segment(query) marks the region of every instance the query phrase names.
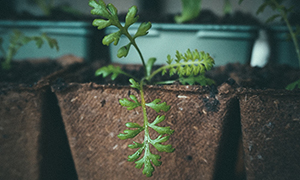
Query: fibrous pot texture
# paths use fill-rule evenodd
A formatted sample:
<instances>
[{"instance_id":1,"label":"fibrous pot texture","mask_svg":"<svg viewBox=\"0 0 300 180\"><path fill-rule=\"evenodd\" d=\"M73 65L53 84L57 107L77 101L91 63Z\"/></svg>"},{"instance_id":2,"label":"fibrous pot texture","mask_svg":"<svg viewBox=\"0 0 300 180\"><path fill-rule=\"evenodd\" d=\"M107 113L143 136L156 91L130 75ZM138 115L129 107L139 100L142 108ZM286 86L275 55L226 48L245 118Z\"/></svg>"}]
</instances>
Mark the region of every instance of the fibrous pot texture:
<instances>
[{"instance_id":1,"label":"fibrous pot texture","mask_svg":"<svg viewBox=\"0 0 300 180\"><path fill-rule=\"evenodd\" d=\"M241 120L243 141L244 157L247 179L252 180L260 179L261 180L285 180L298 179L300 176L300 168L299 163L300 159L300 155L299 151L300 147L300 91L272 90L259 90L241 89L240 100Z\"/></svg>"},{"instance_id":2,"label":"fibrous pot texture","mask_svg":"<svg viewBox=\"0 0 300 180\"><path fill-rule=\"evenodd\" d=\"M207 180L219 177L231 177L233 173L235 158L230 154L235 154L236 146L240 127L239 124L239 110L238 101L228 84L223 88L222 93L212 89L206 89L199 86L192 86L174 85L170 86L145 86L145 93L146 103L158 98L172 107L167 113L162 113L167 117L159 126L169 126L175 131L167 143L172 145L176 150L172 153L164 153L158 152L151 148L152 153L161 155L162 166L156 167L153 175L150 179L200 179ZM53 90L57 96L78 176L79 180L98 179L116 180L121 179L128 180L146 178L141 169L136 169L134 162L127 162L127 156L133 154L136 150L126 147L134 141L142 143L143 139L143 133L141 133L133 139L121 140L116 136L126 129L125 123L132 122L143 124L143 116L140 107L130 111L123 107L119 103L119 99L127 98L132 94L139 97L138 91L127 86L99 85L91 83L87 84L82 84L72 83L59 88L55 87ZM158 114L151 109L147 109L149 121L152 122ZM150 132L152 140L158 136L152 131Z\"/></svg>"}]
</instances>

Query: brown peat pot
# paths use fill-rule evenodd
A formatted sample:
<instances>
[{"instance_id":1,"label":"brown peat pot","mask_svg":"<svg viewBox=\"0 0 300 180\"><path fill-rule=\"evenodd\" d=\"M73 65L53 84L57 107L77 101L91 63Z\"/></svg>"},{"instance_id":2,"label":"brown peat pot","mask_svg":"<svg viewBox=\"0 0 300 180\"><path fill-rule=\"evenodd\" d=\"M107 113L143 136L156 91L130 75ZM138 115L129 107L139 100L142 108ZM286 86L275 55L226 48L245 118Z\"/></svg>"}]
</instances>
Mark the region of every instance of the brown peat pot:
<instances>
[{"instance_id":1,"label":"brown peat pot","mask_svg":"<svg viewBox=\"0 0 300 180\"><path fill-rule=\"evenodd\" d=\"M300 175L300 114L300 91L298 90L293 91L281 90L262 90L240 89L239 92L242 131L244 155L245 167L248 180L270 180L294 180L299 179Z\"/></svg>"},{"instance_id":2,"label":"brown peat pot","mask_svg":"<svg viewBox=\"0 0 300 180\"><path fill-rule=\"evenodd\" d=\"M73 179L77 177L72 159L60 113L56 97L51 91L50 85L46 77L50 74L59 70L63 72L63 67L57 64L52 60L41 61L38 60L29 62L22 61L14 64L15 65L11 71L2 71L0 83L0 163L0 179L7 180L19 179L22 180L56 179L61 180L71 178ZM12 78L16 75L16 79ZM23 69L18 69L19 66Z\"/></svg>"},{"instance_id":3,"label":"brown peat pot","mask_svg":"<svg viewBox=\"0 0 300 180\"><path fill-rule=\"evenodd\" d=\"M177 149L172 153L160 153L151 148L152 153L161 155L162 165L156 168L151 179L200 179L207 180L217 178L232 179L234 175L234 166L236 158L237 144L240 132L238 99L234 94L234 90L227 83L219 88L219 93L214 94L214 90L197 86L172 85L168 86L145 86L145 93L146 103L158 98L172 107L166 114L166 119L159 126L169 126L175 131L167 143ZM132 122L143 123L143 116L140 107L130 111L119 104L119 99L127 98L132 94L139 97L137 91L128 86L106 85L99 85L92 83L81 84L77 83L70 83L58 88L53 88L59 103L77 173L80 180L94 179L117 180L121 179L129 180L146 178L141 169L136 169L134 162L127 162L127 156L132 154L136 151L127 147L132 141L143 142L143 134L141 133L133 139L121 140L116 136L126 129L125 123ZM158 113L147 108L149 121L153 121ZM151 138L156 138L157 134L152 134Z\"/></svg>"}]
</instances>

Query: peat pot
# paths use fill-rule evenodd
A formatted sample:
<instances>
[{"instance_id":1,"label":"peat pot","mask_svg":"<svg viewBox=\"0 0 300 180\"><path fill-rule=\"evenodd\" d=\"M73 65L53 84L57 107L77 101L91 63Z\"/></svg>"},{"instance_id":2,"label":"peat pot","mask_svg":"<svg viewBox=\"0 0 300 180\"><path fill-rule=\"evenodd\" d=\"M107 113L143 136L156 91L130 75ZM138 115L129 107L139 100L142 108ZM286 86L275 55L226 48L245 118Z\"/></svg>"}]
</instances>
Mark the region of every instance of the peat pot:
<instances>
[{"instance_id":1,"label":"peat pot","mask_svg":"<svg viewBox=\"0 0 300 180\"><path fill-rule=\"evenodd\" d=\"M173 85L169 86L145 86L145 102L150 102L158 98L172 107L167 113L165 121L158 125L163 126L169 126L175 131L168 141L176 150L172 153L156 152L152 146L152 153L161 155L162 165L156 168L151 179L172 179L177 180L188 179L192 180L228 179L233 179L238 140L240 132L239 109L238 100L234 94L234 90L227 83L220 87L219 94L213 89L196 86ZM121 140L116 136L126 129L125 123L132 122L143 123L143 116L140 107L130 111L119 104L119 99L127 98L132 94L139 97L137 91L128 86L106 85L99 85L92 83L68 83L61 87L51 86L57 97L78 176L80 180L96 179L109 180L117 180L122 179L126 180L145 179L141 169L135 169L135 163L127 161L127 156L133 154L136 150L126 147L134 141L142 143L143 137L142 133L132 139ZM149 121L153 121L158 113L147 108Z\"/></svg>"},{"instance_id":2,"label":"peat pot","mask_svg":"<svg viewBox=\"0 0 300 180\"><path fill-rule=\"evenodd\" d=\"M257 90L243 89L239 92L242 131L245 167L248 180L270 180L295 180L300 178L300 168L299 164L300 160L300 155L299 151L300 147L300 91L274 90Z\"/></svg>"},{"instance_id":3,"label":"peat pot","mask_svg":"<svg viewBox=\"0 0 300 180\"><path fill-rule=\"evenodd\" d=\"M10 83L6 82L1 75L0 88L0 163L0 179L7 180L52 180L76 179L76 173L67 140L59 109L55 95L51 91L50 85L47 81L43 81L28 83ZM26 72L20 71L19 79L27 80L33 78L29 75L39 74L33 67L37 66L44 71L41 67L52 68L48 63L39 62L37 59L29 70L35 72L26 75ZM21 62L27 64L23 61Z\"/></svg>"}]
</instances>

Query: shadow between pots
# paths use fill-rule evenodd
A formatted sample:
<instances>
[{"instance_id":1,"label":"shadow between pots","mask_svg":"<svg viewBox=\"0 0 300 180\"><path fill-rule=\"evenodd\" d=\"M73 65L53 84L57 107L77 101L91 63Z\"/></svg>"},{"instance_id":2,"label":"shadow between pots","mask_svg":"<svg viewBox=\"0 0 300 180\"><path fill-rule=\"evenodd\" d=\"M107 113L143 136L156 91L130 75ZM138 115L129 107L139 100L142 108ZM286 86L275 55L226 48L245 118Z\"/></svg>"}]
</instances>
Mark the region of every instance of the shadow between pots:
<instances>
[{"instance_id":1,"label":"shadow between pots","mask_svg":"<svg viewBox=\"0 0 300 180\"><path fill-rule=\"evenodd\" d=\"M59 108L57 99L54 93L52 93L50 87L44 94L42 108L42 119L40 141L39 153L42 157L40 166L40 180L76 180L78 179L70 149L67 137Z\"/></svg>"},{"instance_id":2,"label":"shadow between pots","mask_svg":"<svg viewBox=\"0 0 300 180\"><path fill-rule=\"evenodd\" d=\"M239 148L243 148L240 145L242 133L241 130L241 123L240 112L239 101L236 97L229 105L231 113L227 113L231 116L228 117L229 121L225 122L223 128L222 132L223 132L221 139L219 151L217 157L215 169L214 180L244 180L245 178L244 163L239 161L244 157L239 156L244 154L239 154Z\"/></svg>"}]
</instances>

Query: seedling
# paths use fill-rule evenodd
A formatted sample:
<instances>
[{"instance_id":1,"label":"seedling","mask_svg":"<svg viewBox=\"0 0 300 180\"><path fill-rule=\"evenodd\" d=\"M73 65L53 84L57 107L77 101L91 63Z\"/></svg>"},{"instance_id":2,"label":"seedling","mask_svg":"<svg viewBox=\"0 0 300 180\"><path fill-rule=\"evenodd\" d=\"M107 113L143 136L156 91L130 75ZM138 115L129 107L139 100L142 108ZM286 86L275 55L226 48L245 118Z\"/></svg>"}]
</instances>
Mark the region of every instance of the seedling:
<instances>
[{"instance_id":1,"label":"seedling","mask_svg":"<svg viewBox=\"0 0 300 180\"><path fill-rule=\"evenodd\" d=\"M293 42L297 56L299 63L299 69L300 67L300 51L297 37L299 36L300 32L300 26L298 25L297 24L295 31L292 27L288 19L288 15L292 12L294 7L287 7L283 5L283 2L287 1L285 0L264 0L264 1L260 6L257 11L256 14L260 14L260 13L264 12L265 8L268 7L272 8L273 10L277 12L278 13L268 18L266 22L267 23L273 22L275 19L280 18L281 18L282 21L284 21L289 31L290 36ZM299 89L300 87L300 79L292 83L285 88L288 90L292 90L298 87ZM241 3L245 0L239 0L239 3Z\"/></svg>"},{"instance_id":2,"label":"seedling","mask_svg":"<svg viewBox=\"0 0 300 180\"><path fill-rule=\"evenodd\" d=\"M44 33L39 36L25 36L22 32L18 30L14 30L10 37L10 41L7 49L6 51L3 47L3 38L0 37L0 52L2 53L5 60L5 61L1 63L1 65L2 69L7 70L11 68L11 62L13 58L17 53L20 48L25 45L31 41L35 41L37 47L40 48L41 48L44 43L45 40L51 48L56 48L57 52L59 49L58 44L56 40L51 38Z\"/></svg>"},{"instance_id":3,"label":"seedling","mask_svg":"<svg viewBox=\"0 0 300 180\"><path fill-rule=\"evenodd\" d=\"M178 81L184 84L191 84L198 83L202 85L211 85L214 81L204 76L204 73L212 68L214 64L214 60L208 53L188 50L183 54L177 51L175 59L168 55L166 65L163 66L153 71L152 68L157 58L150 58L146 63L141 51L138 46L135 40L136 38L147 35L151 26L150 22L140 24L139 28L133 36L128 32L128 28L138 20L137 11L137 7L133 6L129 9L125 19L125 23L121 24L118 18L118 11L115 6L111 4L107 4L102 0L90 0L88 4L92 7L91 14L98 15L106 19L95 19L92 24L100 29L115 25L119 30L104 37L102 41L104 45L112 44L117 45L121 36L123 35L127 37L129 41L129 43L118 50L117 55L119 58L126 57L132 46L136 49L143 65L144 71L144 77L141 78L132 76L123 71L118 67L110 65L98 69L95 73L96 77L101 75L104 77L111 75L111 79L113 80L120 74L130 77L129 82L131 87L139 90L140 102L135 95L129 95L130 99L124 98L119 100L120 104L130 110L141 107L143 115L143 123L129 122L125 124L129 129L123 130L125 131L117 136L122 140L126 139L133 138L143 131L144 131L144 140L140 143L133 141L133 144L128 145L129 148L138 150L133 154L128 156L128 161L135 161L136 168L140 169L144 165L143 173L148 177L152 176L154 169L153 164L156 166L160 166L162 162L158 160L162 157L156 154L152 154L150 150L150 144L160 152L166 152L170 153L175 150L171 144L166 145L161 143L166 142L174 132L170 127L161 127L157 125L166 119L166 115L160 115L160 112L167 112L171 107L166 102L162 102L159 98L151 102L146 102L144 94L144 86L148 84L165 83L173 83L175 80L160 82L153 82L153 77L158 74L178 75ZM149 121L146 107L149 107L155 110L158 115L154 120ZM151 128L160 134L157 138L151 140L149 129Z\"/></svg>"},{"instance_id":4,"label":"seedling","mask_svg":"<svg viewBox=\"0 0 300 180\"><path fill-rule=\"evenodd\" d=\"M43 12L45 16L50 16L52 12L53 9L59 9L64 12L77 16L83 15L79 10L75 9L68 5L63 5L55 6L55 0L26 0L30 3L37 5Z\"/></svg>"}]
</instances>

